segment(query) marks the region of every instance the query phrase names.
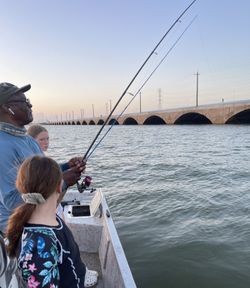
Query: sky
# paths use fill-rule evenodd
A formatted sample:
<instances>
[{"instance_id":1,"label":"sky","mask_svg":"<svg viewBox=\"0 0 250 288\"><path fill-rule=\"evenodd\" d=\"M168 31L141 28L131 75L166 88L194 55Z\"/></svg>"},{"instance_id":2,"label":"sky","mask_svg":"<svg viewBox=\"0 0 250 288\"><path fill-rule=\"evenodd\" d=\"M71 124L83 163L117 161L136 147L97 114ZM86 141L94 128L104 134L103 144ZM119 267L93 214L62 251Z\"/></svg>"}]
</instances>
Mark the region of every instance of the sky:
<instances>
[{"instance_id":1,"label":"sky","mask_svg":"<svg viewBox=\"0 0 250 288\"><path fill-rule=\"evenodd\" d=\"M0 57L0 82L10 82L20 87L29 83L33 87L25 94L32 102L35 121L55 120L106 115L115 104L137 71L161 38L191 1L185 0L41 0L0 0L0 26L1 34ZM147 78L195 16L196 18L192 24L143 88L141 92L141 111L148 111L191 106L195 106L196 84L197 78L194 73L199 73L198 82L199 105L233 101L250 99L250 16L250 0L197 0L184 16L171 31L128 91L135 94ZM139 112L139 97L136 97L125 113ZM128 92L117 108L115 113L120 113L132 97Z\"/></svg>"}]
</instances>

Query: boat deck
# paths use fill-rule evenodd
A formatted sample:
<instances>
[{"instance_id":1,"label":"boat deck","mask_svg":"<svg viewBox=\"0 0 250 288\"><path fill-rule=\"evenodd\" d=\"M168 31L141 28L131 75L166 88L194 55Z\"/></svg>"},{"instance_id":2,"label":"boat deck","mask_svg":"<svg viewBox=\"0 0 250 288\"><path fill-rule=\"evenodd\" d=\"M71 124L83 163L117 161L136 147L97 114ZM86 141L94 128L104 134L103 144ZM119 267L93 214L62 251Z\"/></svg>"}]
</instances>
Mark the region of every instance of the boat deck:
<instances>
[{"instance_id":1,"label":"boat deck","mask_svg":"<svg viewBox=\"0 0 250 288\"><path fill-rule=\"evenodd\" d=\"M99 275L98 278L98 283L96 287L99 288L104 288L102 277L101 266L98 253L92 253L80 252L82 261L83 261L88 268L88 269L97 271Z\"/></svg>"}]
</instances>

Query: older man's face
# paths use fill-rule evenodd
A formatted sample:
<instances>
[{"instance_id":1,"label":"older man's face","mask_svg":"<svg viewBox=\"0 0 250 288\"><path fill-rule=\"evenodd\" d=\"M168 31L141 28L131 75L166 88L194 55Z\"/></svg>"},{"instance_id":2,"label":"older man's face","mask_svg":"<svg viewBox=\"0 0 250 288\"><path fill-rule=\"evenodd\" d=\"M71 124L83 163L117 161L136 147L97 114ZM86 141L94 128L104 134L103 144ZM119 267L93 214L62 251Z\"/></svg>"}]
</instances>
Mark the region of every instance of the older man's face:
<instances>
[{"instance_id":1,"label":"older man's face","mask_svg":"<svg viewBox=\"0 0 250 288\"><path fill-rule=\"evenodd\" d=\"M16 122L21 126L27 125L28 124L33 121L32 109L32 106L28 99L26 97L24 93L20 92L19 92L10 97L6 105L8 105L14 113L13 117Z\"/></svg>"}]
</instances>

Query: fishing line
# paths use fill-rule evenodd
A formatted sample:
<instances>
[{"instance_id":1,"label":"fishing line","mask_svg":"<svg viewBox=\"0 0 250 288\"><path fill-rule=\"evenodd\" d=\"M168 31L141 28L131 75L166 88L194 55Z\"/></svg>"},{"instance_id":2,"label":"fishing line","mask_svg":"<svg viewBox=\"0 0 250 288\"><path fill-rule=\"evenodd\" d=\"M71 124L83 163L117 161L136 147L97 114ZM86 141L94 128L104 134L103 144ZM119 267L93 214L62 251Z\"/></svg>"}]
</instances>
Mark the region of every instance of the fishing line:
<instances>
[{"instance_id":1,"label":"fishing line","mask_svg":"<svg viewBox=\"0 0 250 288\"><path fill-rule=\"evenodd\" d=\"M176 40L172 46L169 49L161 60L158 64L146 79L140 87L135 94L131 93L127 93L133 96L131 99L116 119L117 120L121 117L126 110L135 98L141 91L146 84L150 79L166 58L177 44L182 37L185 33L190 27L193 23L197 17L198 16L195 16L181 34ZM102 137L89 154L86 159L87 161L93 153L103 140L109 132L113 127L115 125L115 121L113 121L113 122L109 128Z\"/></svg>"},{"instance_id":2,"label":"fishing line","mask_svg":"<svg viewBox=\"0 0 250 288\"><path fill-rule=\"evenodd\" d=\"M189 5L180 15L174 22L166 32L157 44L143 63L130 82L120 97L108 116L104 122L102 126L98 132L87 150L83 158L83 159L87 159L87 156L95 143L97 139L112 115L115 110L124 96L127 92L130 87L137 77L138 75L144 67L151 57L155 52L159 46L163 41L168 34L174 27L179 21L182 17L190 8L197 0L193 0Z\"/></svg>"},{"instance_id":3,"label":"fishing line","mask_svg":"<svg viewBox=\"0 0 250 288\"><path fill-rule=\"evenodd\" d=\"M189 5L180 15L174 22L166 32L160 40L153 49L141 66L127 86L118 100L101 127L90 145L82 159L86 161L88 155L96 141L99 136L106 125L113 114L113 113L119 104L123 97L127 94L128 90L135 80L141 71L155 52L168 34L175 26L179 21L182 17L190 8L197 0L193 0ZM84 191L84 187L85 187L84 181L80 184L77 180L77 186L78 190L80 193Z\"/></svg>"}]
</instances>

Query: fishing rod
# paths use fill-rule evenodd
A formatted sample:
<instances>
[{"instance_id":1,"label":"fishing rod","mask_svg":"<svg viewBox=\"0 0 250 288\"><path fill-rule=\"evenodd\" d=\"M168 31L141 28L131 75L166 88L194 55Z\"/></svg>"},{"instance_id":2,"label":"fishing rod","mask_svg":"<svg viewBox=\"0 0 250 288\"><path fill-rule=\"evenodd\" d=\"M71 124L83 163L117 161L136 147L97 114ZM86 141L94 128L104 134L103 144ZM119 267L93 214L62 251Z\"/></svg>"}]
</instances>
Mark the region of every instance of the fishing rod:
<instances>
[{"instance_id":1,"label":"fishing rod","mask_svg":"<svg viewBox=\"0 0 250 288\"><path fill-rule=\"evenodd\" d=\"M97 139L101 133L105 126L107 124L113 113L128 90L137 77L138 75L149 60L159 46L163 41L168 34L174 27L179 21L182 17L190 8L197 0L193 0L189 5L180 15L174 22L166 32L154 48L143 63L130 82L123 92L120 97L111 111L93 140L86 152L83 158L85 161L87 158L87 156L95 143Z\"/></svg>"},{"instance_id":2,"label":"fishing rod","mask_svg":"<svg viewBox=\"0 0 250 288\"><path fill-rule=\"evenodd\" d=\"M126 110L135 98L138 95L149 80L160 66L166 58L177 44L182 37L185 33L190 27L197 17L198 16L195 16L181 34L169 49L161 60L155 68L146 79L140 87L135 94L134 94L127 92L133 96L132 98L122 111L118 116L116 119L117 120L121 117ZM88 160L96 149L107 135L113 127L115 124L115 122L113 122L109 128L88 155L86 159L87 160Z\"/></svg>"},{"instance_id":3,"label":"fishing rod","mask_svg":"<svg viewBox=\"0 0 250 288\"><path fill-rule=\"evenodd\" d=\"M111 111L93 140L86 152L83 158L84 162L85 161L89 158L87 156L104 128L113 114L113 113L121 101L128 91L128 90L139 74L146 64L150 59L160 45L168 34L174 27L179 21L182 17L190 8L197 0L193 0L189 5L180 15L174 22L166 32L148 56L127 86ZM77 188L80 193L82 193L83 192L85 188L89 186L91 182L91 178L90 181L85 177L81 184L77 181Z\"/></svg>"}]
</instances>

